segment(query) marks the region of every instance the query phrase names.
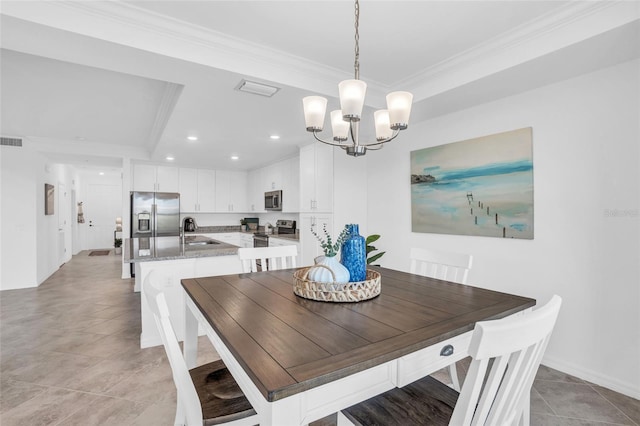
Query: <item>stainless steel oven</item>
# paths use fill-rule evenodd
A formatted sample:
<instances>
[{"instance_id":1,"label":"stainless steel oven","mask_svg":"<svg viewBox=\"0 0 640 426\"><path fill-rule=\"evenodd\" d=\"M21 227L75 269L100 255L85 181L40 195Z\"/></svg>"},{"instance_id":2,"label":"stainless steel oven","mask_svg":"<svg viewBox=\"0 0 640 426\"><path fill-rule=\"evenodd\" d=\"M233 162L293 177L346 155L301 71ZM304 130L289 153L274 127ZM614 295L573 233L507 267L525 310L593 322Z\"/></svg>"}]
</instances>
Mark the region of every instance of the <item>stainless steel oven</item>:
<instances>
[{"instance_id":1,"label":"stainless steel oven","mask_svg":"<svg viewBox=\"0 0 640 426\"><path fill-rule=\"evenodd\" d=\"M268 247L269 245L269 236L265 234L259 233L255 233L253 237L254 247Z\"/></svg>"},{"instance_id":2,"label":"stainless steel oven","mask_svg":"<svg viewBox=\"0 0 640 426\"><path fill-rule=\"evenodd\" d=\"M265 234L261 233L254 233L253 239L254 247L269 247L269 236ZM262 267L261 262L259 259L256 261L257 271L262 271Z\"/></svg>"}]
</instances>

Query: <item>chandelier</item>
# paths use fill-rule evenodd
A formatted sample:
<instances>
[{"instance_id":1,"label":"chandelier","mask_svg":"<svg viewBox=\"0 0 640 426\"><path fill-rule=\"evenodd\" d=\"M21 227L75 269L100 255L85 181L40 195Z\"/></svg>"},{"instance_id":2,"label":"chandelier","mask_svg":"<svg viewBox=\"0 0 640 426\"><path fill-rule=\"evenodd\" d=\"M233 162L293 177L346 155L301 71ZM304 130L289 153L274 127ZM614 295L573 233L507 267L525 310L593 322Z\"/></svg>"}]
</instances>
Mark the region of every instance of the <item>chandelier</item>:
<instances>
[{"instance_id":1,"label":"chandelier","mask_svg":"<svg viewBox=\"0 0 640 426\"><path fill-rule=\"evenodd\" d=\"M409 92L401 91L389 93L386 97L387 109L375 111L374 117L376 136L376 142L360 143L359 138L359 127L367 86L365 82L359 79L359 1L355 0L355 59L354 64L355 78L351 80L345 80L339 83L340 110L331 111L330 115L333 135L333 141L324 140L318 137L318 133L322 131L326 113L327 99L320 96L310 96L303 98L303 102L306 130L313 133L315 139L326 144L343 148L348 155L355 157L365 155L367 150L376 150L382 148L383 144L395 139L401 130L407 129L411 108L413 95ZM350 136L351 141L347 142Z\"/></svg>"}]
</instances>

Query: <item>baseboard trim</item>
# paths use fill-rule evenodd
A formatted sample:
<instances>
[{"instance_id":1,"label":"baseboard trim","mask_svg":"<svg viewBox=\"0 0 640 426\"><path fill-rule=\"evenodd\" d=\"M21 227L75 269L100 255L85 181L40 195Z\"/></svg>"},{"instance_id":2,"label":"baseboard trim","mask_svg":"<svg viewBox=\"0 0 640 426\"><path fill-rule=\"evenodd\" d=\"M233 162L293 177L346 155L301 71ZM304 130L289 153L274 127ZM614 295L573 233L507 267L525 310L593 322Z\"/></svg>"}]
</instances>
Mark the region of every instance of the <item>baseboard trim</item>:
<instances>
[{"instance_id":1,"label":"baseboard trim","mask_svg":"<svg viewBox=\"0 0 640 426\"><path fill-rule=\"evenodd\" d=\"M621 381L591 370L578 367L565 361L552 357L546 357L545 355L542 364L546 366L581 379L595 384L636 399L640 399L640 388L636 387L631 383Z\"/></svg>"}]
</instances>

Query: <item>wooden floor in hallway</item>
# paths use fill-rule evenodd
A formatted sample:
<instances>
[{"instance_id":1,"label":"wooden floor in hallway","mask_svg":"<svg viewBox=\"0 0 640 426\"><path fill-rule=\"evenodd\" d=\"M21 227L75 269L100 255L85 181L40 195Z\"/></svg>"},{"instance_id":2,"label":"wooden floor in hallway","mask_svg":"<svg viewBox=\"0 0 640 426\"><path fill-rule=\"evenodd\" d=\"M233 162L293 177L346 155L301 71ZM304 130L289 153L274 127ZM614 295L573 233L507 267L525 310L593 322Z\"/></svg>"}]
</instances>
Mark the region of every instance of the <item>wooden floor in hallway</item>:
<instances>
[{"instance_id":1,"label":"wooden floor in hallway","mask_svg":"<svg viewBox=\"0 0 640 426\"><path fill-rule=\"evenodd\" d=\"M169 365L162 347L140 349L140 293L133 293L133 280L121 280L121 257L112 252L107 256L88 256L89 252L80 252L36 289L0 291L0 422L2 426L33 425L173 425L176 395ZM640 401L628 397L543 366L539 372L532 391L531 424L535 426L640 425ZM198 363L204 363L217 359L217 353L203 336L199 346ZM316 422L323 425L336 424L334 416ZM464 377L468 363L459 363L459 376ZM448 376L445 372L439 372L434 376L446 382Z\"/></svg>"}]
</instances>

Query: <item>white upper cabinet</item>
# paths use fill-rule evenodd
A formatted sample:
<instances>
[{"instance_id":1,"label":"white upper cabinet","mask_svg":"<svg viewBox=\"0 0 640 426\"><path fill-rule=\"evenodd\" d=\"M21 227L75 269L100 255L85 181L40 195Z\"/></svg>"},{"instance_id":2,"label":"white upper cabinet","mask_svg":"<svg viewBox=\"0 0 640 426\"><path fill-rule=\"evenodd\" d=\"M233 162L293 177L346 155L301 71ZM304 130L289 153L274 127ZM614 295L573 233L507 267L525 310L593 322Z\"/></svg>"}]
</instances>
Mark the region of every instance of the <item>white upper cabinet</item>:
<instances>
[{"instance_id":1,"label":"white upper cabinet","mask_svg":"<svg viewBox=\"0 0 640 426\"><path fill-rule=\"evenodd\" d=\"M181 195L180 203L182 212L215 212L215 206L216 176L214 170L179 168L179 191Z\"/></svg>"},{"instance_id":2,"label":"white upper cabinet","mask_svg":"<svg viewBox=\"0 0 640 426\"><path fill-rule=\"evenodd\" d=\"M140 164L133 165L133 191L161 192L179 192L179 169L175 167L170 167Z\"/></svg>"},{"instance_id":3,"label":"white upper cabinet","mask_svg":"<svg viewBox=\"0 0 640 426\"><path fill-rule=\"evenodd\" d=\"M249 171L248 178L248 212L264 212L264 187L263 189L264 181L263 177L264 175L264 168Z\"/></svg>"},{"instance_id":4,"label":"white upper cabinet","mask_svg":"<svg viewBox=\"0 0 640 426\"><path fill-rule=\"evenodd\" d=\"M312 229L321 236L324 225L331 235L334 236L333 229L333 214L301 214L298 227L299 231L300 239L299 247L298 266L306 266L313 265L316 257L325 254L320 243L312 233Z\"/></svg>"},{"instance_id":5,"label":"white upper cabinet","mask_svg":"<svg viewBox=\"0 0 640 426\"><path fill-rule=\"evenodd\" d=\"M180 203L180 212L196 212L198 205L198 192L197 169L181 168L179 170L179 181Z\"/></svg>"},{"instance_id":6,"label":"white upper cabinet","mask_svg":"<svg viewBox=\"0 0 640 426\"><path fill-rule=\"evenodd\" d=\"M216 211L221 212L244 212L249 211L247 197L247 173L239 171L216 171L215 200L216 198Z\"/></svg>"},{"instance_id":7,"label":"white upper cabinet","mask_svg":"<svg viewBox=\"0 0 640 426\"><path fill-rule=\"evenodd\" d=\"M300 212L333 212L333 147L323 144L315 143L300 149Z\"/></svg>"},{"instance_id":8,"label":"white upper cabinet","mask_svg":"<svg viewBox=\"0 0 640 426\"><path fill-rule=\"evenodd\" d=\"M283 212L299 212L300 204L299 173L299 158L295 157L280 161L269 166L260 169L252 170L248 175L248 211L255 212L264 212L264 193L269 191L278 190L283 190L282 200Z\"/></svg>"},{"instance_id":9,"label":"white upper cabinet","mask_svg":"<svg viewBox=\"0 0 640 426\"><path fill-rule=\"evenodd\" d=\"M215 170L197 169L198 195L198 203L199 211L204 212L214 212L216 209L216 180L217 176Z\"/></svg>"},{"instance_id":10,"label":"white upper cabinet","mask_svg":"<svg viewBox=\"0 0 640 426\"><path fill-rule=\"evenodd\" d=\"M282 164L282 186L281 188L283 192L282 201L282 212L300 212L300 187L299 158L295 157L284 161L278 164Z\"/></svg>"}]
</instances>

